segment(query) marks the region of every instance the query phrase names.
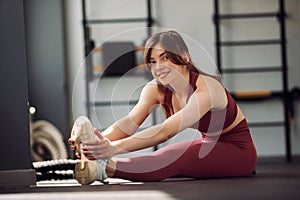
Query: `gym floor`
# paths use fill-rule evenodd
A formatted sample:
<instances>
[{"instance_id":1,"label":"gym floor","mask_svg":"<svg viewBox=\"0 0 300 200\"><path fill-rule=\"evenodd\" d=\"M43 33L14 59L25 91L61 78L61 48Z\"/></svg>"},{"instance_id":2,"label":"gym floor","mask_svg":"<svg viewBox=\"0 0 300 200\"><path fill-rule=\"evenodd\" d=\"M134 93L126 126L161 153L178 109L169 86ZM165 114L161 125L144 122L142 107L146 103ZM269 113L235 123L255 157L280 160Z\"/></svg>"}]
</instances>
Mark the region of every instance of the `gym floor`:
<instances>
[{"instance_id":1,"label":"gym floor","mask_svg":"<svg viewBox=\"0 0 300 200\"><path fill-rule=\"evenodd\" d=\"M151 200L155 199L164 200L174 200L207 199L212 200L241 199L245 200L250 199L265 199L280 200L285 199L290 200L295 199L300 199L300 158L294 158L292 162L288 163L283 159L278 158L274 159L268 159L259 159L256 169L256 174L250 177L232 178L208 179L199 180L187 179L172 179L161 182L130 182L125 180L113 179L109 179L110 183L104 185L96 182L88 186L81 186L74 180L52 181L39 181L35 187L25 188L0 188L0 199L16 199L29 200L41 199L46 200L51 199L76 200L89 199L87 200L122 199L136 199Z\"/></svg>"}]
</instances>

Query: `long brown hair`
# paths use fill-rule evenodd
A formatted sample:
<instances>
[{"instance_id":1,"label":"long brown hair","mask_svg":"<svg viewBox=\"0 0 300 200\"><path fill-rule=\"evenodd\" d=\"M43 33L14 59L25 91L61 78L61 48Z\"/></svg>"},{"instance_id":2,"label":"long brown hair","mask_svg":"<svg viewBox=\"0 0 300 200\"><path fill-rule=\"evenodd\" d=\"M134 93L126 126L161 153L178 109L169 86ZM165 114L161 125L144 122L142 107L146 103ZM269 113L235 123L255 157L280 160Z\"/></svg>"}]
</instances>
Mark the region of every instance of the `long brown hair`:
<instances>
[{"instance_id":1,"label":"long brown hair","mask_svg":"<svg viewBox=\"0 0 300 200\"><path fill-rule=\"evenodd\" d=\"M183 39L179 33L173 30L168 30L170 31L160 32L155 34L149 38L146 42L144 50L144 62L145 64L149 63L152 50L153 49L155 45L159 44L165 51L165 52L172 63L179 65L186 66L189 71L193 71L197 73L205 75L210 76L220 81L220 77L207 74L207 73L203 72L196 67L193 63L187 46ZM159 91L164 94L170 89L162 84L158 84ZM165 105L162 105L165 110L165 112L166 116L170 116L170 112L169 108Z\"/></svg>"},{"instance_id":2,"label":"long brown hair","mask_svg":"<svg viewBox=\"0 0 300 200\"><path fill-rule=\"evenodd\" d=\"M160 44L160 46L164 49L165 49L166 53L169 58L174 64L183 65L187 65L188 69L196 72L200 72L191 61L191 60L188 49L182 37L176 31L170 30L172 31L169 31L157 33L148 39L145 45L144 56L144 63L148 63L150 59L152 49L156 44ZM186 59L182 58L185 53L187 53L189 58L189 62L188 63Z\"/></svg>"}]
</instances>

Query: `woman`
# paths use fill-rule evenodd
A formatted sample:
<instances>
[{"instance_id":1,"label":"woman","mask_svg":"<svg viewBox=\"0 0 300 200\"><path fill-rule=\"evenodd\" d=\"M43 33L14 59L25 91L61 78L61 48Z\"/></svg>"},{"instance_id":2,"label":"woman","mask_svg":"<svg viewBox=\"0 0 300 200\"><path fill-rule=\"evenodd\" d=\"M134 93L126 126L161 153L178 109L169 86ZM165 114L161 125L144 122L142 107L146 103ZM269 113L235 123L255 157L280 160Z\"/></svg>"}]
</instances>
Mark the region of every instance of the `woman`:
<instances>
[{"instance_id":1,"label":"woman","mask_svg":"<svg viewBox=\"0 0 300 200\"><path fill-rule=\"evenodd\" d=\"M75 173L77 180L83 184L88 184L95 180L102 180L108 177L113 177L136 181L159 181L172 177L182 177L203 178L249 176L255 168L257 155L246 120L238 106L222 84L218 77L211 76L200 71L193 64L187 47L181 36L176 31L166 31L154 35L146 42L144 54L144 61L148 66L155 80L148 83L142 90L139 101L127 116L117 121L101 134L96 128L93 133L98 136L98 140L89 140L83 143L83 152L89 160L86 167L77 167ZM158 150L149 155L123 159L117 159L111 158L116 155L155 146L171 138L181 131L188 128L195 128L202 134L202 138L189 141L172 144ZM156 125L134 134L157 104L161 105L166 117L164 122ZM75 140L72 136L69 140L71 150L76 149ZM108 159L107 164L102 165L99 159Z\"/></svg>"}]
</instances>

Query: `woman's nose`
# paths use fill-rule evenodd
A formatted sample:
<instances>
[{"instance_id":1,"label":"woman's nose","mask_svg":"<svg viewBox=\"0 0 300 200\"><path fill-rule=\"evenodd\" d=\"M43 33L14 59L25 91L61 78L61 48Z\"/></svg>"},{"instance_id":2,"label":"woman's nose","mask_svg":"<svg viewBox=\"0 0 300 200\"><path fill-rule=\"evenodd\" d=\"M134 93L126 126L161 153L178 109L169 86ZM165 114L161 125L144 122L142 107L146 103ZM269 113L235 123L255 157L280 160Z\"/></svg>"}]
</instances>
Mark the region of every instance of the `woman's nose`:
<instances>
[{"instance_id":1,"label":"woman's nose","mask_svg":"<svg viewBox=\"0 0 300 200\"><path fill-rule=\"evenodd\" d=\"M155 65L155 69L158 70L165 68L164 67L161 63L157 62Z\"/></svg>"}]
</instances>

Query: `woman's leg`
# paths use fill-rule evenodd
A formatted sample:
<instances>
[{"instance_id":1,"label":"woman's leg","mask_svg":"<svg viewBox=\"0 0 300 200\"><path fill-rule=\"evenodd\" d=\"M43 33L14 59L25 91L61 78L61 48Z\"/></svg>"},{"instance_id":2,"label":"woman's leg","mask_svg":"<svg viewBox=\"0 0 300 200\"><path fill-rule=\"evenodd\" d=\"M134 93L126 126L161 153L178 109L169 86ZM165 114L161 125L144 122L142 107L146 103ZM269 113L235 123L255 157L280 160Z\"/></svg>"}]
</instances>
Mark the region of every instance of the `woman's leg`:
<instances>
[{"instance_id":1,"label":"woman's leg","mask_svg":"<svg viewBox=\"0 0 300 200\"><path fill-rule=\"evenodd\" d=\"M185 153L189 149L192 144L192 141L188 141L169 145L154 152L149 155L123 159L116 159L112 164L108 165L107 169L107 173L109 177L112 175L113 170L114 172L112 177L125 179L135 181L160 181L167 178L172 177L176 177L180 176L180 171L185 164L180 161ZM115 166L115 170L111 169Z\"/></svg>"},{"instance_id":2,"label":"woman's leg","mask_svg":"<svg viewBox=\"0 0 300 200\"><path fill-rule=\"evenodd\" d=\"M256 152L250 136L242 134L241 142L235 142L221 141L215 142L213 147L206 156L202 158L199 154L201 148L205 148L205 145L211 145L211 142L204 141L200 139L193 141L182 142L170 145L159 150L149 155L124 159L119 159L107 166L107 173L109 177L121 178L134 181L160 181L167 178L174 177L210 178L217 177L250 176L255 166L256 156Z\"/></svg>"}]
</instances>

